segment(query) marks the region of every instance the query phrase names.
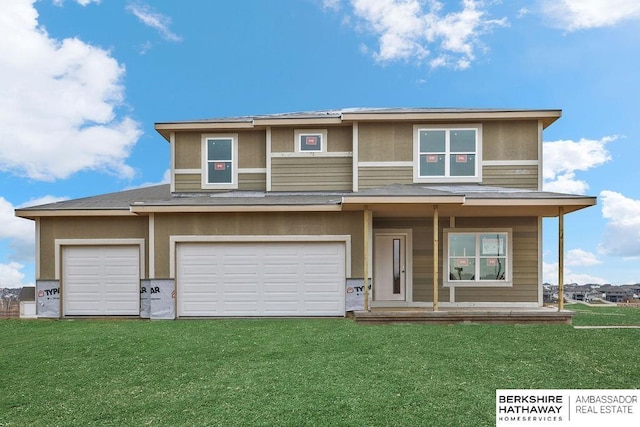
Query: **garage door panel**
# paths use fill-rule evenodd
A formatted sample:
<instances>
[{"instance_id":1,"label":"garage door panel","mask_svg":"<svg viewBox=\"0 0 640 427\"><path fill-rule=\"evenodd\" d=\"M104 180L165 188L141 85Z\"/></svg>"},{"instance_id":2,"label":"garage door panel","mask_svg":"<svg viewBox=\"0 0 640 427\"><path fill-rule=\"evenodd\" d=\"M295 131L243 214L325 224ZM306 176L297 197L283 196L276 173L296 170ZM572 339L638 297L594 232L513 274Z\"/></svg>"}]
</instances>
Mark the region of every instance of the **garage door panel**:
<instances>
[{"instance_id":1,"label":"garage door panel","mask_svg":"<svg viewBox=\"0 0 640 427\"><path fill-rule=\"evenodd\" d=\"M178 243L177 248L177 257L178 316L303 316L344 315L345 243L329 242L253 243L243 242L239 243ZM202 298L216 298L203 305ZM200 264L203 259L208 259L207 265ZM211 289L217 289L221 292L211 293ZM196 267L198 274L192 274Z\"/></svg>"},{"instance_id":2,"label":"garage door panel","mask_svg":"<svg viewBox=\"0 0 640 427\"><path fill-rule=\"evenodd\" d=\"M65 315L139 315L139 287L140 273L139 246L73 246L63 247L62 266L62 284L64 311Z\"/></svg>"}]
</instances>

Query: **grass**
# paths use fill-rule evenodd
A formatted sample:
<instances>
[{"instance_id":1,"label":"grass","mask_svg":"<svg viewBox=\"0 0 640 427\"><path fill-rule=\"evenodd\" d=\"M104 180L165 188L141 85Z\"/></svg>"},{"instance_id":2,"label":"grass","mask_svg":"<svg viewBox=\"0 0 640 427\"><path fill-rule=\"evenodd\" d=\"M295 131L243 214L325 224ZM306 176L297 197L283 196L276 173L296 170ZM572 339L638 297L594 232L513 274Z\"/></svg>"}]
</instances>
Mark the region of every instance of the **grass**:
<instances>
[{"instance_id":1,"label":"grass","mask_svg":"<svg viewBox=\"0 0 640 427\"><path fill-rule=\"evenodd\" d=\"M386 425L490 426L495 424L495 390L514 388L597 388L638 388L640 381L637 359L640 330L576 330L568 326L458 325L448 326L408 325L358 325L348 319L140 321L31 321L8 319L0 320L2 376L0 380L0 426L109 425L216 425L233 426L288 425L293 426Z\"/></svg>"},{"instance_id":2,"label":"grass","mask_svg":"<svg viewBox=\"0 0 640 427\"><path fill-rule=\"evenodd\" d=\"M630 326L640 326L640 308L628 307L623 307L600 305L595 307L582 304L569 304L564 307L577 313L572 323L576 326L611 326L615 325Z\"/></svg>"}]
</instances>

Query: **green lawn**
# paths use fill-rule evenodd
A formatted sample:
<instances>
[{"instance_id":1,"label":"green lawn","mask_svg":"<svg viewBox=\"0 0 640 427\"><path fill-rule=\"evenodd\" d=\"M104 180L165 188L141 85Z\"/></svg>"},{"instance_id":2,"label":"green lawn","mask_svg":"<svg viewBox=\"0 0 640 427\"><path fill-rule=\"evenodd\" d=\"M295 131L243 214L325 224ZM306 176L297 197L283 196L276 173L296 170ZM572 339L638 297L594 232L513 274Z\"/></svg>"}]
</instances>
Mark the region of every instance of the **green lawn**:
<instances>
[{"instance_id":1,"label":"green lawn","mask_svg":"<svg viewBox=\"0 0 640 427\"><path fill-rule=\"evenodd\" d=\"M611 306L607 305L589 306L582 304L567 304L564 308L576 312L576 316L574 317L573 324L577 326L600 326L619 325L628 326L632 325L636 326L640 326L640 308L624 307Z\"/></svg>"},{"instance_id":2,"label":"green lawn","mask_svg":"<svg viewBox=\"0 0 640 427\"><path fill-rule=\"evenodd\" d=\"M631 389L640 387L640 372L637 367L640 329L576 330L569 326L458 325L450 326L404 325L359 325L348 319L140 321L25 321L8 319L0 321L2 375L0 379L0 426L77 425L225 425L315 425L386 425L491 426L495 421L495 389L500 388L618 388Z\"/></svg>"}]
</instances>

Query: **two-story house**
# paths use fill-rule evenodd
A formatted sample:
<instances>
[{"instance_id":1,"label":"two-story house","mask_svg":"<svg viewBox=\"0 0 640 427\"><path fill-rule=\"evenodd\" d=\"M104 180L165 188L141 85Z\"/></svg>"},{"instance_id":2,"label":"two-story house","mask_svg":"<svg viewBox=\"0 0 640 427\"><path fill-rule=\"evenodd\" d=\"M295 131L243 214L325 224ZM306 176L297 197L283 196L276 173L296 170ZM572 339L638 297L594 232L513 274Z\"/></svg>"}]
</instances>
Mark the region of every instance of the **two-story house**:
<instances>
[{"instance_id":1,"label":"two-story house","mask_svg":"<svg viewBox=\"0 0 640 427\"><path fill-rule=\"evenodd\" d=\"M171 184L120 192L16 210L18 216L36 221L36 270L40 310L56 317L98 315L148 315L147 298L163 293L171 296L164 309L167 317L266 316L345 316L347 294L369 277L372 289L364 291L362 307L434 309L480 307L532 308L542 306L542 219L566 214L596 204L594 197L542 192L542 133L562 115L559 110L393 108L389 109L352 109L159 123L154 126L170 145Z\"/></svg>"}]
</instances>

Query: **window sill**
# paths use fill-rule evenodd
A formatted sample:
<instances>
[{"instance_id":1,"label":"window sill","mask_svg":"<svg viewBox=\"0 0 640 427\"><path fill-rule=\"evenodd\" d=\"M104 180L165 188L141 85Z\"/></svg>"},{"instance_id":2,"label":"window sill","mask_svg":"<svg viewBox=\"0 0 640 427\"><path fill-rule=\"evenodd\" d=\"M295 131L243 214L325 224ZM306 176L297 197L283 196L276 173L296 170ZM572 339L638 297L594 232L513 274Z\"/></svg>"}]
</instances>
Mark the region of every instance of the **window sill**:
<instances>
[{"instance_id":1,"label":"window sill","mask_svg":"<svg viewBox=\"0 0 640 427\"><path fill-rule=\"evenodd\" d=\"M513 287L513 282L507 281L480 281L476 282L460 280L461 281L445 281L443 285L445 288L460 287L470 288L489 287Z\"/></svg>"},{"instance_id":2,"label":"window sill","mask_svg":"<svg viewBox=\"0 0 640 427\"><path fill-rule=\"evenodd\" d=\"M433 184L456 183L461 183L459 184L468 183L481 183L483 178L478 176L470 177L414 177L413 182L416 183L429 183Z\"/></svg>"}]
</instances>

